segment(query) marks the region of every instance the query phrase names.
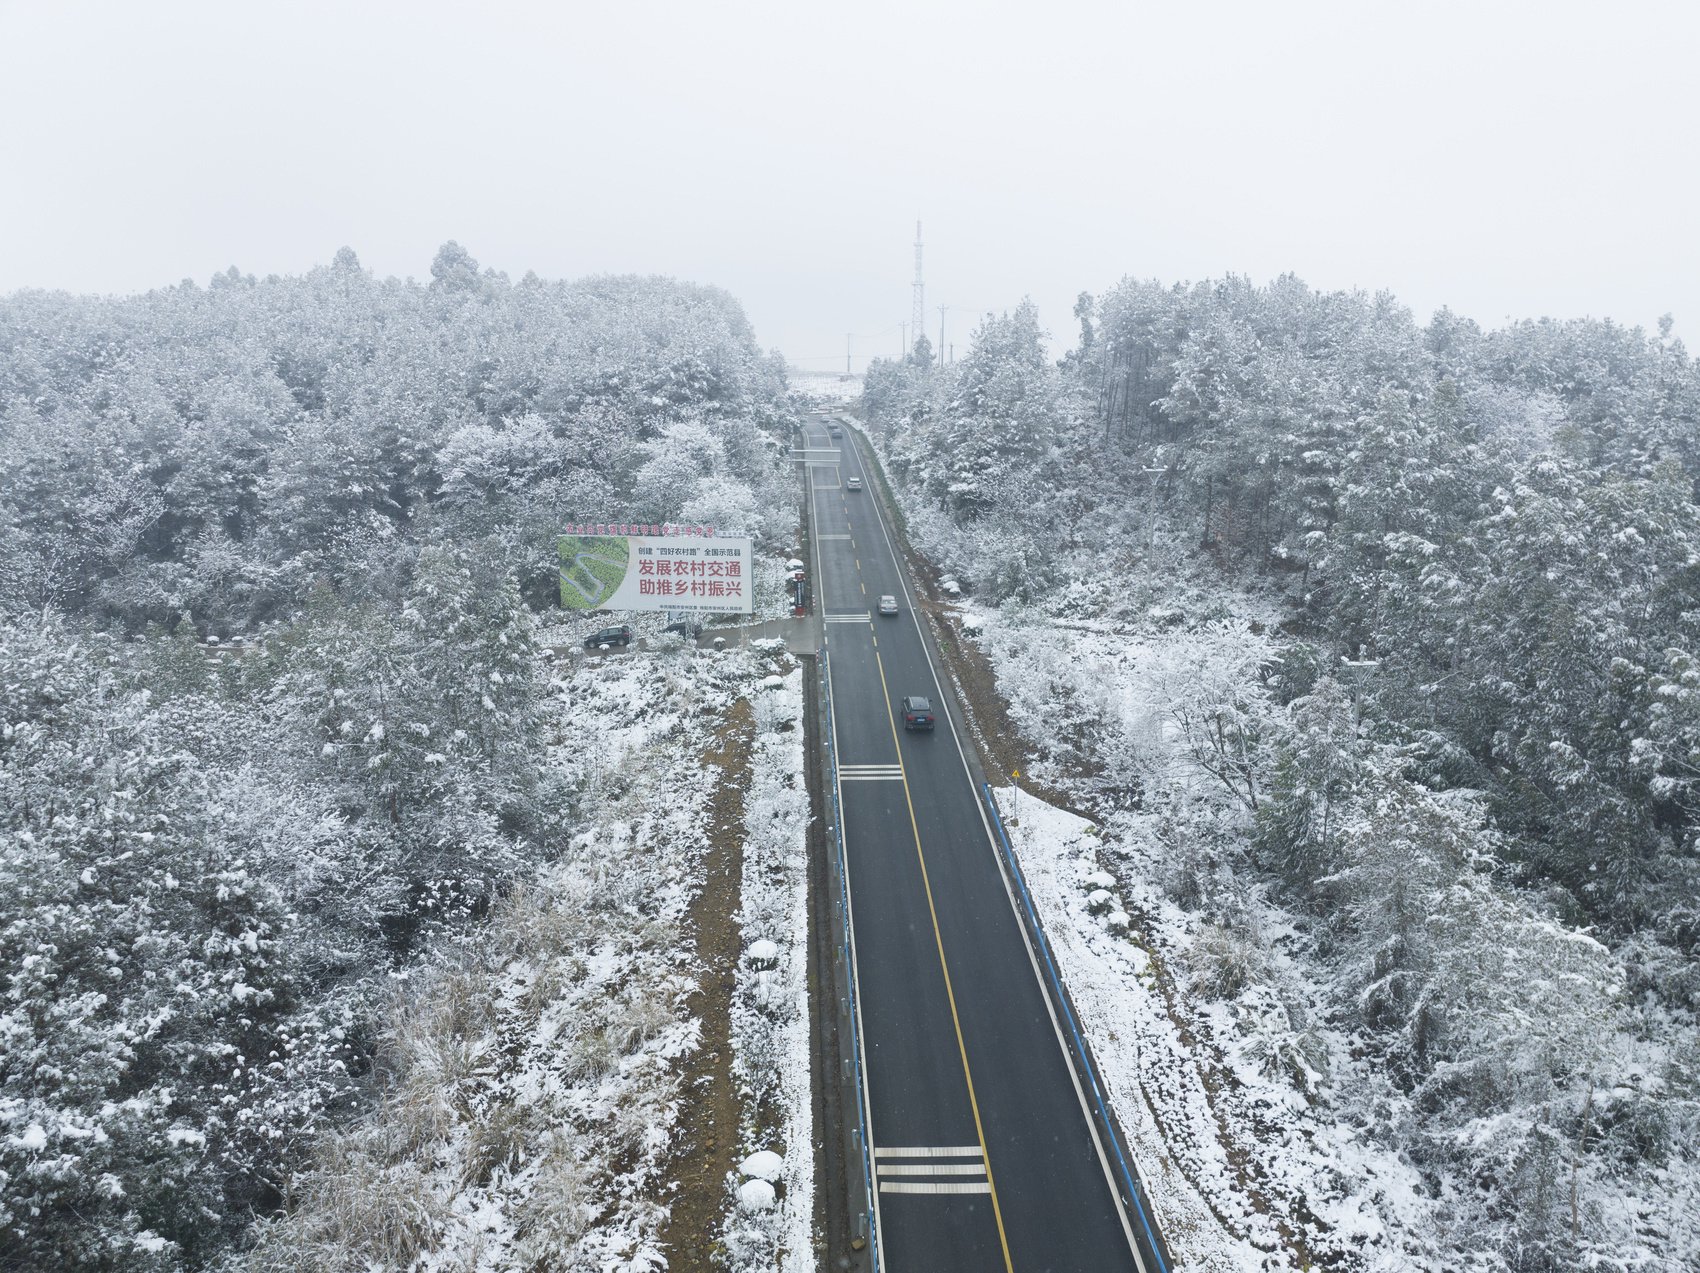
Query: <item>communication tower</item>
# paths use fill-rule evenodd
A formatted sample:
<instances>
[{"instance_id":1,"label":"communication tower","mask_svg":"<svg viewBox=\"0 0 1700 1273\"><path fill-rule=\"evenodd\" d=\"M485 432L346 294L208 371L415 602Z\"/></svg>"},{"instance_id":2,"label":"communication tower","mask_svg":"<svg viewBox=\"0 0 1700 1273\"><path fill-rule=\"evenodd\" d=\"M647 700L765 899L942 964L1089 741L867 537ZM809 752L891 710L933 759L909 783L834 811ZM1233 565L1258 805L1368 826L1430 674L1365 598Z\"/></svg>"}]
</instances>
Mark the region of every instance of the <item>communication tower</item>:
<instances>
[{"instance_id":1,"label":"communication tower","mask_svg":"<svg viewBox=\"0 0 1700 1273\"><path fill-rule=\"evenodd\" d=\"M915 244L915 274L913 286L913 302L912 329L917 344L924 329L924 289L922 269L922 243L921 222L917 219L917 236Z\"/></svg>"}]
</instances>

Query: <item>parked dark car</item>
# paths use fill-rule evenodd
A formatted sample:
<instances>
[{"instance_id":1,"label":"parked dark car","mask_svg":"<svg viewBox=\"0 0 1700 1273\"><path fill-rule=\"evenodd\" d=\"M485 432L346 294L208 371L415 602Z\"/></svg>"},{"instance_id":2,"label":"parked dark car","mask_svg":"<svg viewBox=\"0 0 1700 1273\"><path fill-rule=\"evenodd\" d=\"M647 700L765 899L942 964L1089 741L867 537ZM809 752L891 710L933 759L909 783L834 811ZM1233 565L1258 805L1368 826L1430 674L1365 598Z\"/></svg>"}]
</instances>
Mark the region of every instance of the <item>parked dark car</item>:
<instances>
[{"instance_id":1,"label":"parked dark car","mask_svg":"<svg viewBox=\"0 0 1700 1273\"><path fill-rule=\"evenodd\" d=\"M624 625L603 628L587 637L584 642L585 648L594 649L603 646L617 645L623 647L629 645L633 638L632 628Z\"/></svg>"},{"instance_id":2,"label":"parked dark car","mask_svg":"<svg viewBox=\"0 0 1700 1273\"><path fill-rule=\"evenodd\" d=\"M922 696L904 696L901 701L901 707L905 731L922 730L930 731L934 729L935 721L932 707L929 700Z\"/></svg>"}]
</instances>

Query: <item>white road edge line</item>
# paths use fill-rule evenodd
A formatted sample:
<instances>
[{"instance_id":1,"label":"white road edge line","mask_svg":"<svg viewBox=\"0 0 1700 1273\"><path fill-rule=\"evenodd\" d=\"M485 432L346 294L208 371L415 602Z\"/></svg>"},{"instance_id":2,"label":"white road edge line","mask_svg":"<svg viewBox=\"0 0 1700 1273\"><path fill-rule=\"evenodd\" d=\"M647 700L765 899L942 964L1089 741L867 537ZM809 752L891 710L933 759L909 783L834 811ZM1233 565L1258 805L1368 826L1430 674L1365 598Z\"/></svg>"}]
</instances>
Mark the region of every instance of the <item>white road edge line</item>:
<instances>
[{"instance_id":1,"label":"white road edge line","mask_svg":"<svg viewBox=\"0 0 1700 1273\"><path fill-rule=\"evenodd\" d=\"M1008 871L999 853L980 792L973 786L973 776L950 712L946 709L945 716L986 835L986 842L1004 882L1006 898L1009 903L1049 1016L1128 1244L1140 1273L1150 1273L1141 1255L1117 1184L1072 1056L1061 1028L1055 1005L1040 968L1019 907ZM886 526L883 510L876 499L872 503L887 551L905 596L911 602L908 616L916 628L923 652L941 699L942 687L917 610L907 571L898 560Z\"/></svg>"}]
</instances>

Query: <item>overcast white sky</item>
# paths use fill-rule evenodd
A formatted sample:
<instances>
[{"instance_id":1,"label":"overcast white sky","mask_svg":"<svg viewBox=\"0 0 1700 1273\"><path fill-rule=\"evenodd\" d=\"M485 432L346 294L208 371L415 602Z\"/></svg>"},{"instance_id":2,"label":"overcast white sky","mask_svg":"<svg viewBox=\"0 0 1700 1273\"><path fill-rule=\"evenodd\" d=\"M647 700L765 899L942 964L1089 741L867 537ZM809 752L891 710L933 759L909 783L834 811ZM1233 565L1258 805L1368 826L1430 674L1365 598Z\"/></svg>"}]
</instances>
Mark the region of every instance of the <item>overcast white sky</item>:
<instances>
[{"instance_id":1,"label":"overcast white sky","mask_svg":"<svg viewBox=\"0 0 1700 1273\"><path fill-rule=\"evenodd\" d=\"M959 357L977 314L1033 297L1060 347L1073 342L1072 300L1131 274L1171 282L1240 273L1261 281L1291 270L1317 288L1390 289L1423 319L1443 304L1489 325L1527 316L1604 316L1649 327L1668 310L1692 345L1700 320L1696 129L1700 122L1700 6L1692 3L1093 3L762 2L498 4L0 2L0 293L23 287L130 293L236 265L247 273L299 273L349 244L378 273L425 277L436 248L450 237L510 276L651 271L724 286L743 302L762 342L810 368L842 368L848 331L857 357L896 353L910 310L915 218L925 220L928 327L936 340L940 304Z\"/></svg>"}]
</instances>

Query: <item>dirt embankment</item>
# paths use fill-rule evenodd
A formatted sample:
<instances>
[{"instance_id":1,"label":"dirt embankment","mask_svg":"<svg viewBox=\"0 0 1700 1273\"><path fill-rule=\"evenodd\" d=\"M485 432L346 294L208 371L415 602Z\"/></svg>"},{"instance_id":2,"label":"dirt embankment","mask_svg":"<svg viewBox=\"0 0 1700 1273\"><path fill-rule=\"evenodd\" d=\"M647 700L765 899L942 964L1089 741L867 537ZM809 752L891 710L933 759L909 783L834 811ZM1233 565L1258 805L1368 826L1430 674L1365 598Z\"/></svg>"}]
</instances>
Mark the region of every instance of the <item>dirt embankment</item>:
<instances>
[{"instance_id":1,"label":"dirt embankment","mask_svg":"<svg viewBox=\"0 0 1700 1273\"><path fill-rule=\"evenodd\" d=\"M687 1011L703 1024L699 1046L682 1066L682 1084L688 1102L680 1117L680 1137L675 1153L677 1191L670 1201L670 1215L660 1234L672 1268L709 1269L727 1201L726 1176L733 1169L738 1137L739 1105L733 1080L730 1012L741 939L737 918L743 865L744 810L755 724L748 701L735 703L702 761L720 771L711 806L710 841L703 858L703 886L688 910L699 987L687 1000Z\"/></svg>"}]
</instances>

